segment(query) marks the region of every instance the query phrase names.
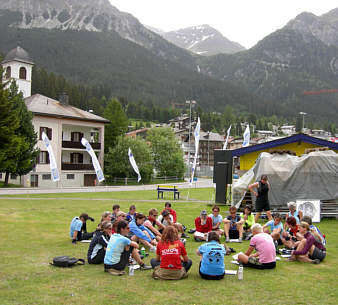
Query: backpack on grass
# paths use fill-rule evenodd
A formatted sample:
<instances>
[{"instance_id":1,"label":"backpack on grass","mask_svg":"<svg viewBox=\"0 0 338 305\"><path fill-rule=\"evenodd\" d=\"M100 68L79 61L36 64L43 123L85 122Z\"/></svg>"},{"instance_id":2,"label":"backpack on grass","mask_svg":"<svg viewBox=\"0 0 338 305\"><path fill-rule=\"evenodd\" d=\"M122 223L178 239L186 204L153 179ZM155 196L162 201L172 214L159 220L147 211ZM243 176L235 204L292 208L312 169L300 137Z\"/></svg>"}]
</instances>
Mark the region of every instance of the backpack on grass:
<instances>
[{"instance_id":1,"label":"backpack on grass","mask_svg":"<svg viewBox=\"0 0 338 305\"><path fill-rule=\"evenodd\" d=\"M53 263L50 263L51 265L59 267L71 267L77 264L82 265L86 264L84 259L78 259L73 257L65 256L59 256L54 258L53 259Z\"/></svg>"}]
</instances>

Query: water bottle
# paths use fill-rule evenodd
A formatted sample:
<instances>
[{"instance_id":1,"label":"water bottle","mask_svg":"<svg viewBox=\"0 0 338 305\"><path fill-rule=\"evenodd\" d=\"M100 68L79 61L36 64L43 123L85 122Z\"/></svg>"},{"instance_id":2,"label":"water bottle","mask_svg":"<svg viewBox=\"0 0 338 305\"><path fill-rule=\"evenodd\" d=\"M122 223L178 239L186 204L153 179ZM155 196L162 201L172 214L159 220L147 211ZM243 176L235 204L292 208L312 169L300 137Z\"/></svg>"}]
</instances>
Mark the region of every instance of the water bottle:
<instances>
[{"instance_id":1,"label":"water bottle","mask_svg":"<svg viewBox=\"0 0 338 305\"><path fill-rule=\"evenodd\" d=\"M142 257L145 257L146 252L144 247L142 247L140 251L140 254L144 256Z\"/></svg>"},{"instance_id":2,"label":"water bottle","mask_svg":"<svg viewBox=\"0 0 338 305\"><path fill-rule=\"evenodd\" d=\"M244 273L243 269L243 265L241 264L240 264L238 270L238 278L239 280L243 280L243 271Z\"/></svg>"},{"instance_id":3,"label":"water bottle","mask_svg":"<svg viewBox=\"0 0 338 305\"><path fill-rule=\"evenodd\" d=\"M131 265L129 265L129 276L134 276L134 267L131 263Z\"/></svg>"}]
</instances>

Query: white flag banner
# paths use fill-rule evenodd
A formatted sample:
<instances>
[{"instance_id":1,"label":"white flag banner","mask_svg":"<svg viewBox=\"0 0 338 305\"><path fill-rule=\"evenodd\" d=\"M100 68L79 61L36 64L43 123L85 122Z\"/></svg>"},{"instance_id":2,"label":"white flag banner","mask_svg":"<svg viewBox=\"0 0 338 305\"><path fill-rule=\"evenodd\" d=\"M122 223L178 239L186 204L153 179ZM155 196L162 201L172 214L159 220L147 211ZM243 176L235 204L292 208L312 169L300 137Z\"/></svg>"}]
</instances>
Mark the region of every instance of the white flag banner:
<instances>
[{"instance_id":1,"label":"white flag banner","mask_svg":"<svg viewBox=\"0 0 338 305\"><path fill-rule=\"evenodd\" d=\"M223 150L227 150L226 149L228 142L229 137L231 129L231 124L227 131L227 135L226 140L223 147Z\"/></svg>"},{"instance_id":2,"label":"white flag banner","mask_svg":"<svg viewBox=\"0 0 338 305\"><path fill-rule=\"evenodd\" d=\"M138 179L137 183L138 182L141 180L141 176L137 165L131 150L129 147L128 152L128 154L130 163L132 166L134 170L137 174L138 175Z\"/></svg>"},{"instance_id":3,"label":"white flag banner","mask_svg":"<svg viewBox=\"0 0 338 305\"><path fill-rule=\"evenodd\" d=\"M195 152L192 169L191 172L190 186L192 185L197 162L199 146L200 134L200 119L198 116L198 121L196 125L194 133L195 143Z\"/></svg>"},{"instance_id":4,"label":"white flag banner","mask_svg":"<svg viewBox=\"0 0 338 305\"><path fill-rule=\"evenodd\" d=\"M51 174L52 178L53 181L56 182L60 180L60 177L55 158L51 144L48 137L45 132L42 132L42 136L41 134L42 139L44 142L49 155L50 165Z\"/></svg>"},{"instance_id":5,"label":"white flag banner","mask_svg":"<svg viewBox=\"0 0 338 305\"><path fill-rule=\"evenodd\" d=\"M100 165L97 158L95 153L90 144L85 138L82 138L81 141L82 145L85 146L86 150L91 157L95 172L97 176L98 181L101 182L105 179Z\"/></svg>"},{"instance_id":6,"label":"white flag banner","mask_svg":"<svg viewBox=\"0 0 338 305\"><path fill-rule=\"evenodd\" d=\"M243 142L242 147L246 147L249 146L250 142L250 129L248 124L244 132L243 137Z\"/></svg>"}]
</instances>

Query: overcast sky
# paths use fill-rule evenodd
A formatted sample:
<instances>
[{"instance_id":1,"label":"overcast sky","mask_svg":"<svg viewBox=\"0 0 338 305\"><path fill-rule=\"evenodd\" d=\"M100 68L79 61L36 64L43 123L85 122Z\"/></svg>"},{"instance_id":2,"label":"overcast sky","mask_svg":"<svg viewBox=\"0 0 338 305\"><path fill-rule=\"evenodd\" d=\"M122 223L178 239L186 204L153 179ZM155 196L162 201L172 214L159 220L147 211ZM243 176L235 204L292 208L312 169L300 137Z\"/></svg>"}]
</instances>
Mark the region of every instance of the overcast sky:
<instances>
[{"instance_id":1,"label":"overcast sky","mask_svg":"<svg viewBox=\"0 0 338 305\"><path fill-rule=\"evenodd\" d=\"M231 40L239 43L245 47L250 48L267 35L284 26L290 20L294 18L300 13L305 11L313 13L318 16L338 7L338 0L230 0L162 0L109 0L111 4L121 11L130 13L136 17L141 23L158 28L165 31L169 31L197 25L208 24L218 30L226 37Z\"/></svg>"}]
</instances>

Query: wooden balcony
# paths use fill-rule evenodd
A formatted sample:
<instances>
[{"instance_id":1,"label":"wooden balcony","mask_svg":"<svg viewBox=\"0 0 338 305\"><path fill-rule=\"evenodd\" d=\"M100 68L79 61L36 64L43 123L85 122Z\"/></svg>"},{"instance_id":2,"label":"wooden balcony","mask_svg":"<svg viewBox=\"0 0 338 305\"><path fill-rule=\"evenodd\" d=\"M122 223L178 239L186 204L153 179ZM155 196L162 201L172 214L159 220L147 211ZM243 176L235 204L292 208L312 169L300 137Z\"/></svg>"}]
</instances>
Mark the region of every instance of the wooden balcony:
<instances>
[{"instance_id":1,"label":"wooden balcony","mask_svg":"<svg viewBox=\"0 0 338 305\"><path fill-rule=\"evenodd\" d=\"M81 143L81 142L66 141L62 141L62 148L68 148L81 149L85 149L85 148ZM93 149L101 149L101 143L90 143Z\"/></svg>"},{"instance_id":2,"label":"wooden balcony","mask_svg":"<svg viewBox=\"0 0 338 305\"><path fill-rule=\"evenodd\" d=\"M61 170L89 170L94 171L94 168L92 164L80 164L66 163L62 163L61 168Z\"/></svg>"}]
</instances>

